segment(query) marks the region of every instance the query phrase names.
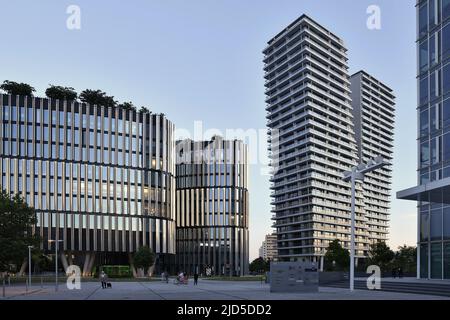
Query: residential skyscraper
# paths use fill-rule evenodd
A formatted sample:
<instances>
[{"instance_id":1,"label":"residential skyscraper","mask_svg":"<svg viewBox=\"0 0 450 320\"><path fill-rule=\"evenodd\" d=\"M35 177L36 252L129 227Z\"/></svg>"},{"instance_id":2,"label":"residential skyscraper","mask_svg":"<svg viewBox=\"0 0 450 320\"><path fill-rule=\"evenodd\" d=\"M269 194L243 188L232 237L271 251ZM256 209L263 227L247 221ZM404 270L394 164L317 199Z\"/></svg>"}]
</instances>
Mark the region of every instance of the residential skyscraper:
<instances>
[{"instance_id":1,"label":"residential skyscraper","mask_svg":"<svg viewBox=\"0 0 450 320\"><path fill-rule=\"evenodd\" d=\"M215 275L245 275L248 271L249 248L248 183L248 146L240 140L225 140L218 136L214 136L211 141L193 141L188 139L177 142L176 179L176 221L177 225L176 234L177 267L181 270L192 274L196 272L205 274L209 268Z\"/></svg>"},{"instance_id":2,"label":"residential skyscraper","mask_svg":"<svg viewBox=\"0 0 450 320\"><path fill-rule=\"evenodd\" d=\"M293 261L299 259L319 262L321 267L323 256L330 242L338 238L345 247L350 248L350 185L342 180L344 171L350 170L357 162L357 147L355 139L347 58L347 50L342 39L338 37L307 16L303 15L268 42L268 46L264 50L264 63L268 127L278 131L278 141L273 140L273 135L269 134L269 145L272 161L276 163L271 181L273 211L278 242L278 260L283 261ZM363 209L362 190L358 184L358 198L356 204L356 257L363 257L368 245L368 238Z\"/></svg>"},{"instance_id":3,"label":"residential skyscraper","mask_svg":"<svg viewBox=\"0 0 450 320\"><path fill-rule=\"evenodd\" d=\"M351 92L355 129L355 134L358 150L358 158L360 163L366 163L378 156L382 156L386 161L391 162L393 155L395 108L395 98L390 88L364 71L360 71L351 76ZM369 243L374 243L380 241L388 241L388 232L392 170L392 166L386 166L366 174L362 185L363 189L364 213Z\"/></svg>"},{"instance_id":4,"label":"residential skyscraper","mask_svg":"<svg viewBox=\"0 0 450 320\"><path fill-rule=\"evenodd\" d=\"M421 0L416 2L417 12L417 36L418 68L417 72L418 92L418 186L397 193L397 198L401 199L418 201L418 211L417 252L418 256L417 277L436 279L450 279L450 0Z\"/></svg>"},{"instance_id":5,"label":"residential skyscraper","mask_svg":"<svg viewBox=\"0 0 450 320\"><path fill-rule=\"evenodd\" d=\"M264 259L273 261L276 259L277 255L277 238L276 234L269 234L265 236L265 240L263 241L261 246L259 250L259 256Z\"/></svg>"}]
</instances>

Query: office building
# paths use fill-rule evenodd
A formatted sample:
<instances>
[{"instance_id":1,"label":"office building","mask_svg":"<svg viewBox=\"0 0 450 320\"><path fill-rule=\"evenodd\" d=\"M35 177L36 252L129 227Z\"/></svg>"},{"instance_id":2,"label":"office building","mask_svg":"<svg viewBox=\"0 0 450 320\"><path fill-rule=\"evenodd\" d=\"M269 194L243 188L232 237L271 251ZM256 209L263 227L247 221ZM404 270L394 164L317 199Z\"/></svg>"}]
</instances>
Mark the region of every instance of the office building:
<instances>
[{"instance_id":1,"label":"office building","mask_svg":"<svg viewBox=\"0 0 450 320\"><path fill-rule=\"evenodd\" d=\"M416 2L417 12L417 38L418 68L417 72L418 102L417 110L418 122L418 167L417 186L398 192L396 198L417 201L418 206L417 255L418 253L417 277L428 279L450 279L450 0L422 0Z\"/></svg>"},{"instance_id":2,"label":"office building","mask_svg":"<svg viewBox=\"0 0 450 320\"><path fill-rule=\"evenodd\" d=\"M234 140L224 140L216 135L211 141L193 141L188 139L177 142L176 159L176 238L177 266L179 270L192 274L196 272L200 274L208 274L210 269L212 275L245 275L248 271L249 247L248 184L248 147L242 141Z\"/></svg>"},{"instance_id":3,"label":"office building","mask_svg":"<svg viewBox=\"0 0 450 320\"><path fill-rule=\"evenodd\" d=\"M156 254L155 272L170 268L175 259L175 170L173 133L174 125L162 115L142 113L131 110L90 105L82 103L21 96L0 95L0 188L5 189L12 194L18 193L36 210L38 220L35 232L42 237L42 249L47 253L53 253L55 244L47 240L63 240L59 245L60 258L64 267L71 263L82 266L83 274L88 275L99 265L128 265L132 254L140 247L147 244Z\"/></svg>"}]
</instances>

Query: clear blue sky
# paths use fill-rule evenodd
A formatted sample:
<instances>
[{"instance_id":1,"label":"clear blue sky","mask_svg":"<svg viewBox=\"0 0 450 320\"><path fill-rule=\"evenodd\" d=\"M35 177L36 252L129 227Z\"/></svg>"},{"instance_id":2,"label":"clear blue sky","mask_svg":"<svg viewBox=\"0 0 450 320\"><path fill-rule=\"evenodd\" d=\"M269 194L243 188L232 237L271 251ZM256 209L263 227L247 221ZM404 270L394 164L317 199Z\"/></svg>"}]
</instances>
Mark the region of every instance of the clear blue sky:
<instances>
[{"instance_id":1,"label":"clear blue sky","mask_svg":"<svg viewBox=\"0 0 450 320\"><path fill-rule=\"evenodd\" d=\"M349 50L349 63L351 73L364 69L393 88L397 97L397 118L393 192L416 184L416 96L415 1L409 0L339 0L190 0L94 1L70 0L10 1L0 0L2 15L2 49L0 53L0 82L6 79L30 83L37 89L36 94L42 96L48 84L71 86L78 90L99 88L121 100L132 100L137 106L150 105L153 112L164 112L178 127L192 129L194 120L203 120L203 127L224 130L228 128L266 128L262 53L267 41L304 12L342 38ZM269 188L268 177L260 175L258 166L252 166L250 200L250 242L251 258L256 257L258 248L266 233L271 232ZM416 217L415 203L393 200L390 245L416 244ZM366 28L366 8L373 3L381 8L382 29L371 31ZM81 30L67 30L66 25L66 8L73 3L81 7Z\"/></svg>"}]
</instances>

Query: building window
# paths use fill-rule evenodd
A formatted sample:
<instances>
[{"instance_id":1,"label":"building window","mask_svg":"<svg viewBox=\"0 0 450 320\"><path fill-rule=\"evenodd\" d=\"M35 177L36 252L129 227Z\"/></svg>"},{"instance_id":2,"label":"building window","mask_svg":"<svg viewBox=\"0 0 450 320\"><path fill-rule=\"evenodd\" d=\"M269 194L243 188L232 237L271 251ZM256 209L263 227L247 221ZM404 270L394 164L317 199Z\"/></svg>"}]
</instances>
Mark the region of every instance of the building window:
<instances>
[{"instance_id":1,"label":"building window","mask_svg":"<svg viewBox=\"0 0 450 320\"><path fill-rule=\"evenodd\" d=\"M450 240L450 208L445 208L443 214L443 236L444 240Z\"/></svg>"},{"instance_id":2,"label":"building window","mask_svg":"<svg viewBox=\"0 0 450 320\"><path fill-rule=\"evenodd\" d=\"M419 37L420 37L427 33L428 29L428 8L426 3L420 7L419 10L419 28L418 33L419 31Z\"/></svg>"},{"instance_id":3,"label":"building window","mask_svg":"<svg viewBox=\"0 0 450 320\"><path fill-rule=\"evenodd\" d=\"M426 244L422 244L420 247L420 277L423 278L428 278L428 245Z\"/></svg>"},{"instance_id":4,"label":"building window","mask_svg":"<svg viewBox=\"0 0 450 320\"><path fill-rule=\"evenodd\" d=\"M443 142L443 160L445 161L449 161L450 159L450 133L448 133L444 135Z\"/></svg>"},{"instance_id":5,"label":"building window","mask_svg":"<svg viewBox=\"0 0 450 320\"><path fill-rule=\"evenodd\" d=\"M431 241L442 240L442 213L441 209L436 209L438 210L433 210L431 211L430 230L430 239Z\"/></svg>"},{"instance_id":6,"label":"building window","mask_svg":"<svg viewBox=\"0 0 450 320\"><path fill-rule=\"evenodd\" d=\"M427 213L422 213L420 216L420 241L428 241L429 239L429 214Z\"/></svg>"},{"instance_id":7,"label":"building window","mask_svg":"<svg viewBox=\"0 0 450 320\"><path fill-rule=\"evenodd\" d=\"M425 167L430 165L430 159L429 142L425 142L421 144L420 160L421 166L421 167ZM450 160L450 135L449 137L449 142L448 140L449 145L448 156ZM444 152L446 152L445 150L444 148ZM445 153L444 156L445 158Z\"/></svg>"},{"instance_id":8,"label":"building window","mask_svg":"<svg viewBox=\"0 0 450 320\"><path fill-rule=\"evenodd\" d=\"M424 77L426 78L421 79L419 85L419 103L420 105L424 104L428 102L428 77Z\"/></svg>"},{"instance_id":9,"label":"building window","mask_svg":"<svg viewBox=\"0 0 450 320\"><path fill-rule=\"evenodd\" d=\"M450 64L447 64L443 69L443 94L445 94L449 92L450 90Z\"/></svg>"},{"instance_id":10,"label":"building window","mask_svg":"<svg viewBox=\"0 0 450 320\"><path fill-rule=\"evenodd\" d=\"M439 0L429 0L429 23L430 29L431 29L439 24L440 20L440 11Z\"/></svg>"},{"instance_id":11,"label":"building window","mask_svg":"<svg viewBox=\"0 0 450 320\"><path fill-rule=\"evenodd\" d=\"M430 49L430 65L431 67L439 63L440 53L440 31L439 31L435 33L430 37L429 51Z\"/></svg>"},{"instance_id":12,"label":"building window","mask_svg":"<svg viewBox=\"0 0 450 320\"><path fill-rule=\"evenodd\" d=\"M444 278L446 279L450 279L450 243L444 243L444 255L443 253L444 259Z\"/></svg>"},{"instance_id":13,"label":"building window","mask_svg":"<svg viewBox=\"0 0 450 320\"><path fill-rule=\"evenodd\" d=\"M442 243L432 243L431 246L431 278L434 279L441 279L442 277Z\"/></svg>"}]
</instances>

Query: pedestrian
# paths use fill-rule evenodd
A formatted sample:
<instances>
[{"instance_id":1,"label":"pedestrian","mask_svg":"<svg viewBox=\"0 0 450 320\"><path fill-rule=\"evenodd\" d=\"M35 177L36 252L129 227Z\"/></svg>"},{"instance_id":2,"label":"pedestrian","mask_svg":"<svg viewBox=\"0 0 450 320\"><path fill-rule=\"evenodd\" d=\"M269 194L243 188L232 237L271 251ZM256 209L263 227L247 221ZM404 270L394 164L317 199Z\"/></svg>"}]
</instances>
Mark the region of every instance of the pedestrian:
<instances>
[{"instance_id":1,"label":"pedestrian","mask_svg":"<svg viewBox=\"0 0 450 320\"><path fill-rule=\"evenodd\" d=\"M197 272L195 272L194 275L194 285L197 285L198 283L198 278L199 276Z\"/></svg>"},{"instance_id":2,"label":"pedestrian","mask_svg":"<svg viewBox=\"0 0 450 320\"><path fill-rule=\"evenodd\" d=\"M166 283L169 283L169 275L167 271L165 273L165 279Z\"/></svg>"},{"instance_id":3,"label":"pedestrian","mask_svg":"<svg viewBox=\"0 0 450 320\"><path fill-rule=\"evenodd\" d=\"M107 287L106 280L106 274L103 270L100 275L100 279L102 287L102 289L105 289Z\"/></svg>"},{"instance_id":4,"label":"pedestrian","mask_svg":"<svg viewBox=\"0 0 450 320\"><path fill-rule=\"evenodd\" d=\"M394 268L392 270L392 276L395 280L397 274L397 270L398 269Z\"/></svg>"},{"instance_id":5,"label":"pedestrian","mask_svg":"<svg viewBox=\"0 0 450 320\"><path fill-rule=\"evenodd\" d=\"M402 267L399 267L398 270L398 277L401 278L403 277L403 271Z\"/></svg>"}]
</instances>

